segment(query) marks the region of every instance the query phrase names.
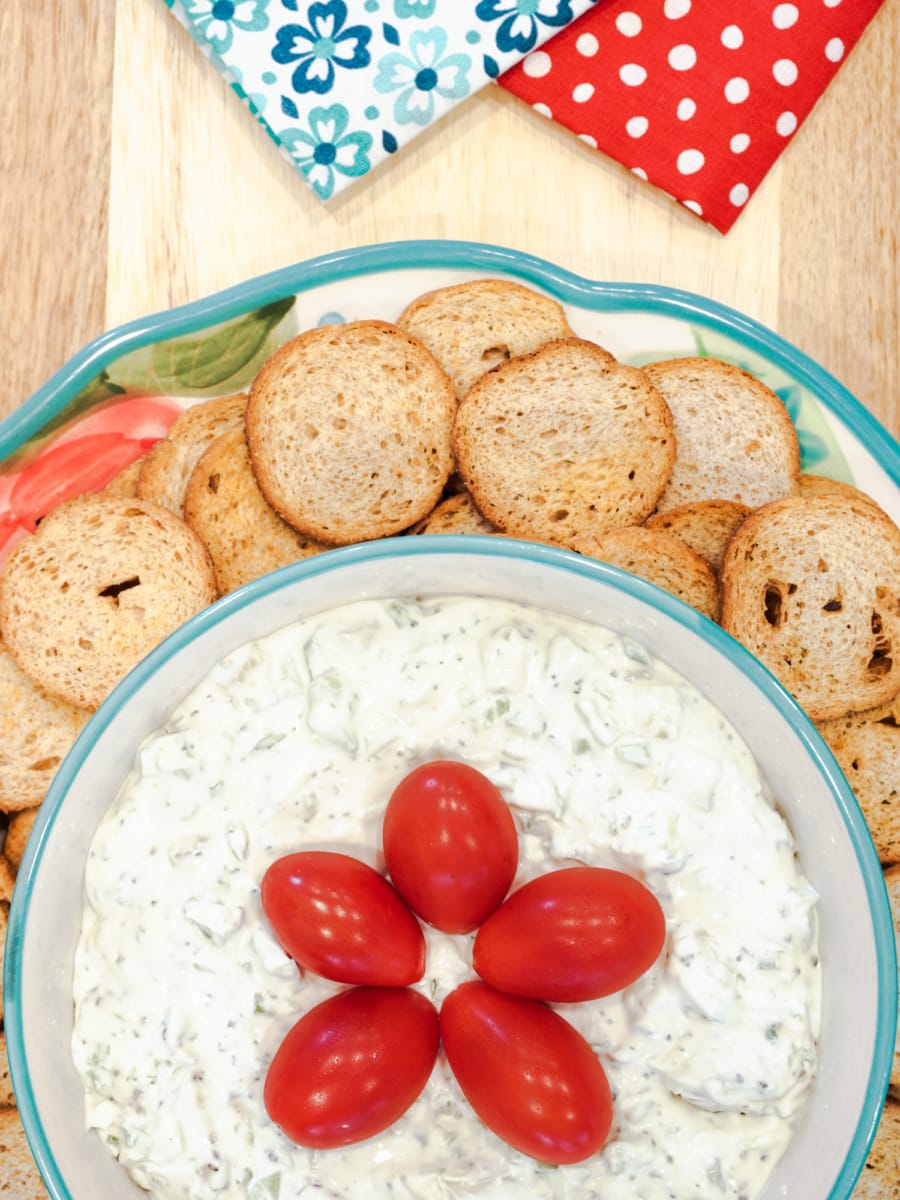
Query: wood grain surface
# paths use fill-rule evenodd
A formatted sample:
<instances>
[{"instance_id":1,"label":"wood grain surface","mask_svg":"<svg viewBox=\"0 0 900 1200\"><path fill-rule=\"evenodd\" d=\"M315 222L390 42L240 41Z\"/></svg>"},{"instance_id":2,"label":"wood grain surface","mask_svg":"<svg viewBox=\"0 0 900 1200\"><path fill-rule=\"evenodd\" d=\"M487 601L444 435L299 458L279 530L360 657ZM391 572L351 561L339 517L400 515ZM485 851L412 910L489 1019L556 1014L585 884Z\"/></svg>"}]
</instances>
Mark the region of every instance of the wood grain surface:
<instances>
[{"instance_id":1,"label":"wood grain surface","mask_svg":"<svg viewBox=\"0 0 900 1200\"><path fill-rule=\"evenodd\" d=\"M12 411L89 339L126 320L166 308L316 254L377 241L422 237L469 238L529 251L592 278L662 283L698 292L735 307L772 327L835 374L895 436L900 436L900 279L896 230L900 209L897 57L900 52L900 0L889 0L730 233L722 237L648 185L495 86L480 92L327 207L312 194L158 0L5 0L0 7L0 67L5 82L0 183L0 344L4 363L0 416Z\"/></svg>"}]
</instances>

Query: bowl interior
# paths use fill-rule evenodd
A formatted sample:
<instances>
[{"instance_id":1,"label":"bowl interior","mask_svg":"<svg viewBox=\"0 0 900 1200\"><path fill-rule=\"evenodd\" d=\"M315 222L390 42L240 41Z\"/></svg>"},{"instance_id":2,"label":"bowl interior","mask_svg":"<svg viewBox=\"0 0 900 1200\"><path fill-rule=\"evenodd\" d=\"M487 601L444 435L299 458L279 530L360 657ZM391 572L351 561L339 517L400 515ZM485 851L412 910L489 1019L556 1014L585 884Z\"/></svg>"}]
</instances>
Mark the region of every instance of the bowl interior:
<instances>
[{"instance_id":1,"label":"bowl interior","mask_svg":"<svg viewBox=\"0 0 900 1200\"><path fill-rule=\"evenodd\" d=\"M268 634L295 619L359 599L409 595L471 594L514 600L592 620L634 637L699 687L725 714L752 750L799 843L804 870L820 897L820 930L824 986L819 1072L810 1103L763 1198L846 1198L862 1165L883 1099L893 1048L896 999L892 924L879 865L856 801L818 734L771 676L719 628L662 591L602 563L534 544L469 536L391 540L341 549L286 568L226 597L181 628L132 672L96 714L61 768L38 817L13 900L7 957L6 1024L11 1070L25 1129L54 1200L132 1200L142 1194L83 1125L81 1085L71 1059L73 953L79 931L84 863L96 826L133 763L136 748L219 659L242 643Z\"/></svg>"}]
</instances>

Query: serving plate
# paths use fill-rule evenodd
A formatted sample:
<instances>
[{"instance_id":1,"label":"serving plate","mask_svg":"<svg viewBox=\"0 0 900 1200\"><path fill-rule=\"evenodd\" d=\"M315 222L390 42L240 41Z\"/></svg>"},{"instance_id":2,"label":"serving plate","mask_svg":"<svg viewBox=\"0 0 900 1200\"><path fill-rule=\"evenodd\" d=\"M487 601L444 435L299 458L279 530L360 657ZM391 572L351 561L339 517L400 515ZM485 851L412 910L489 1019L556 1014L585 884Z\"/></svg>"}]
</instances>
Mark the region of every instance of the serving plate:
<instances>
[{"instance_id":1,"label":"serving plate","mask_svg":"<svg viewBox=\"0 0 900 1200\"><path fill-rule=\"evenodd\" d=\"M295 333L322 324L365 318L395 319L412 298L434 287L482 276L507 277L548 292L564 305L575 333L600 343L623 361L635 365L674 356L697 355L731 360L756 375L781 396L799 433L802 469L860 485L900 522L900 445L832 375L769 329L734 310L687 292L652 285L593 282L537 258L497 246L437 240L388 243L336 252L270 273L206 299L118 327L89 344L0 426L0 561L55 502L102 486L162 436L181 410L197 400L246 389L265 357Z\"/></svg>"},{"instance_id":2,"label":"serving plate","mask_svg":"<svg viewBox=\"0 0 900 1200\"><path fill-rule=\"evenodd\" d=\"M322 324L369 318L394 320L409 301L426 290L479 277L506 277L542 290L561 302L574 332L601 345L632 366L676 356L709 356L735 363L761 379L782 398L799 434L802 470L857 484L900 523L900 445L830 373L769 329L734 310L691 293L651 285L593 282L535 257L500 247L453 241L409 241L345 250L287 267L200 301L124 325L91 342L0 426L0 562L55 503L84 491L98 489L160 439L183 409L199 400L246 390L266 356L296 333ZM873 1130L860 1130L866 1144Z\"/></svg>"}]
</instances>

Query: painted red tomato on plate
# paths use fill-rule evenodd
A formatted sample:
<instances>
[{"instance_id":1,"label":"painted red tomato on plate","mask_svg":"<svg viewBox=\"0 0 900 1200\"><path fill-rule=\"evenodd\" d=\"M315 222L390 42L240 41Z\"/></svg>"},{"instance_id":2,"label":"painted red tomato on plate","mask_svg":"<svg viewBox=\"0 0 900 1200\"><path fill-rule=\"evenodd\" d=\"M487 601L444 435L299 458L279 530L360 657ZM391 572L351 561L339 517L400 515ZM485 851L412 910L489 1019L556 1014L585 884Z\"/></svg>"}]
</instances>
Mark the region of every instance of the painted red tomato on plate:
<instances>
[{"instance_id":1,"label":"painted red tomato on plate","mask_svg":"<svg viewBox=\"0 0 900 1200\"><path fill-rule=\"evenodd\" d=\"M584 866L559 869L535 878L512 893L478 930L473 947L473 964L477 973L491 986L516 995L553 1002L578 1002L606 996L631 984L652 965L665 945L665 917L658 901L646 886L630 875L610 869Z\"/></svg>"},{"instance_id":2,"label":"painted red tomato on plate","mask_svg":"<svg viewBox=\"0 0 900 1200\"><path fill-rule=\"evenodd\" d=\"M261 884L261 905L277 939L288 954L303 967L336 982L398 988L416 982L424 973L426 945L422 928L401 897L380 874L364 862L344 854L317 850L292 853L274 861L266 871Z\"/></svg>"},{"instance_id":3,"label":"painted red tomato on plate","mask_svg":"<svg viewBox=\"0 0 900 1200\"><path fill-rule=\"evenodd\" d=\"M479 770L460 762L439 760L418 766L399 783L387 804L382 832L385 861L391 881L410 906L426 922L446 933L466 933L477 927L503 900L514 878L518 861L518 841L515 820L499 789Z\"/></svg>"},{"instance_id":4,"label":"painted red tomato on plate","mask_svg":"<svg viewBox=\"0 0 900 1200\"><path fill-rule=\"evenodd\" d=\"M424 1088L435 1062L439 1045L439 1020L437 1011L425 996L410 989L360 987L347 989L315 1006L292 1027L278 1049L267 1072L263 1097L268 1116L295 1142L308 1148L325 1149L353 1144L380 1133L406 1112Z\"/></svg>"},{"instance_id":5,"label":"painted red tomato on plate","mask_svg":"<svg viewBox=\"0 0 900 1200\"><path fill-rule=\"evenodd\" d=\"M440 1015L440 1030L447 1061L473 1110L487 1127L520 1152L547 1163L559 1164L581 1162L602 1148L612 1123L612 1098L605 1072L589 1044L561 1015L543 1003L500 992L475 979L458 986L443 1002Z\"/></svg>"}]
</instances>

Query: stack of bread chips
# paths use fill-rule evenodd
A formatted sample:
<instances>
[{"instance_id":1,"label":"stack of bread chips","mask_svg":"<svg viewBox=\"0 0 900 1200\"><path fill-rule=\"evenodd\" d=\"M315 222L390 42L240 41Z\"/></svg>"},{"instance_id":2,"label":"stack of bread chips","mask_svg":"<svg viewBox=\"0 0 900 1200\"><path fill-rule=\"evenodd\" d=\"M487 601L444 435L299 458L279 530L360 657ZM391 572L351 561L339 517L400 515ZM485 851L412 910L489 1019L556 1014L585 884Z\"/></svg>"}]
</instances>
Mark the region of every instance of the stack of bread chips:
<instances>
[{"instance_id":1,"label":"stack of bread chips","mask_svg":"<svg viewBox=\"0 0 900 1200\"><path fill-rule=\"evenodd\" d=\"M900 529L872 498L848 484L801 473L797 434L780 398L753 375L720 360L690 357L633 368L571 330L561 304L519 283L479 279L415 297L393 324L376 318L308 330L285 344L266 361L248 391L189 406L160 443L103 491L60 504L13 550L0 573L0 811L6 814L5 842L0 860L0 920L4 927L16 872L36 813L57 767L85 722L116 683L164 636L215 599L266 573L340 545L399 535L473 534L513 537L556 545L614 564L671 592L741 641L780 680L819 728L853 787L881 858L900 942ZM900 1041L878 1138L855 1195L880 1200L900 1196ZM45 1194L20 1133L6 1071L0 1102L0 1190L23 1198Z\"/></svg>"}]
</instances>

